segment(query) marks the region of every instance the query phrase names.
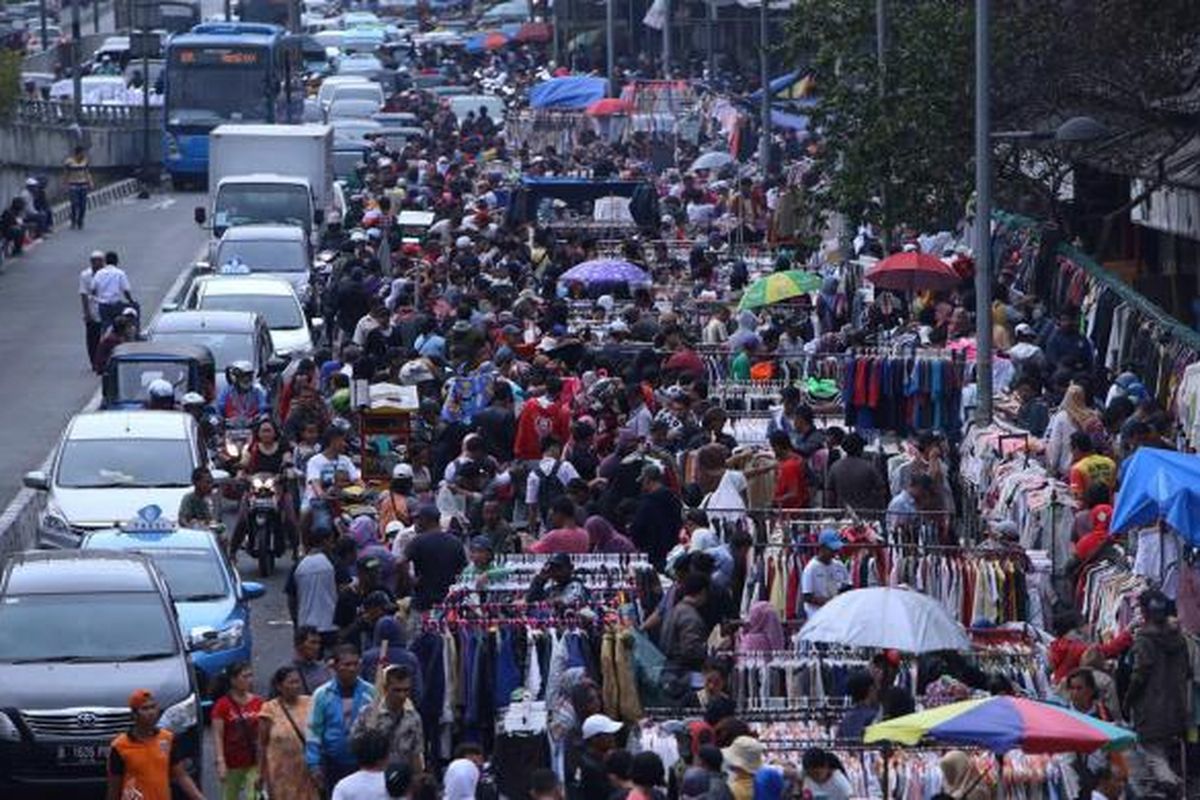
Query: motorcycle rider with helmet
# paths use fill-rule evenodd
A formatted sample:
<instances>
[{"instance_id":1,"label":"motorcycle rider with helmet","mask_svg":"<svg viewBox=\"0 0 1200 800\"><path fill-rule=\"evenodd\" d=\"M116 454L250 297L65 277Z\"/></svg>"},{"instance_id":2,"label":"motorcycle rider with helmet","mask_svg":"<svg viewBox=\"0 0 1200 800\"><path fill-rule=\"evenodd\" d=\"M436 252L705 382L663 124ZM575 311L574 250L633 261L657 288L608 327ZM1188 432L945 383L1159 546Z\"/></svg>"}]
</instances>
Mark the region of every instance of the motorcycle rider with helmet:
<instances>
[{"instance_id":1,"label":"motorcycle rider with helmet","mask_svg":"<svg viewBox=\"0 0 1200 800\"><path fill-rule=\"evenodd\" d=\"M227 385L220 394L217 401L217 412L226 423L241 427L249 426L259 416L269 413L269 406L266 394L255 382L254 368L248 361L240 360L232 363L226 370Z\"/></svg>"}]
</instances>

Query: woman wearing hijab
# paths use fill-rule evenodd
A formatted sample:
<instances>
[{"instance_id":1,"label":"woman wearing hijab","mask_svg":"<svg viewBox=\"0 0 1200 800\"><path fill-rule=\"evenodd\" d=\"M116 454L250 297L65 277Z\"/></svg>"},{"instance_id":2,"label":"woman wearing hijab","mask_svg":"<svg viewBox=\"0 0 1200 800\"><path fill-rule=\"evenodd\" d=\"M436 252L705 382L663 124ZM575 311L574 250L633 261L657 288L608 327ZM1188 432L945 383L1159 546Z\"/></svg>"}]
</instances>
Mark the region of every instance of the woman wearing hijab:
<instances>
[{"instance_id":1,"label":"woman wearing hijab","mask_svg":"<svg viewBox=\"0 0 1200 800\"><path fill-rule=\"evenodd\" d=\"M586 520L584 527L588 534L589 540L589 550L593 553L632 553L636 549L634 545L628 538L617 532L613 526L603 516L593 515Z\"/></svg>"},{"instance_id":2,"label":"woman wearing hijab","mask_svg":"<svg viewBox=\"0 0 1200 800\"><path fill-rule=\"evenodd\" d=\"M464 743L456 749L454 758L445 771L443 781L443 800L474 800L480 775L480 766L483 762L483 750L476 744Z\"/></svg>"},{"instance_id":3,"label":"woman wearing hijab","mask_svg":"<svg viewBox=\"0 0 1200 800\"><path fill-rule=\"evenodd\" d=\"M756 601L750 608L746 623L737 636L737 649L738 653L773 652L784 650L785 645L785 636L778 612L769 601Z\"/></svg>"},{"instance_id":4,"label":"woman wearing hijab","mask_svg":"<svg viewBox=\"0 0 1200 800\"><path fill-rule=\"evenodd\" d=\"M1051 417L1044 436L1047 464L1053 474L1066 477L1071 465L1071 452L1070 441L1071 435L1077 432L1087 433L1094 439L1104 431L1103 424L1098 414L1088 406L1085 391L1082 386L1072 383L1067 390L1058 409Z\"/></svg>"}]
</instances>

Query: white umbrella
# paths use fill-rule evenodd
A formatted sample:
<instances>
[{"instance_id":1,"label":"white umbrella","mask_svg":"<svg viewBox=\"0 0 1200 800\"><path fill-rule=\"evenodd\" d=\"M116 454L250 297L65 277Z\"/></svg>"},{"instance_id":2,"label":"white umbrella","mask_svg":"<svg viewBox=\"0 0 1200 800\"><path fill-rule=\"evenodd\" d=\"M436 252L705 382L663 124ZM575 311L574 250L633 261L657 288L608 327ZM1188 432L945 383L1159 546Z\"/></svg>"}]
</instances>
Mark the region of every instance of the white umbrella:
<instances>
[{"instance_id":1,"label":"white umbrella","mask_svg":"<svg viewBox=\"0 0 1200 800\"><path fill-rule=\"evenodd\" d=\"M726 165L732 163L734 159L729 153L717 151L712 151L701 154L691 165L690 171L694 172L702 170L717 170Z\"/></svg>"},{"instance_id":2,"label":"white umbrella","mask_svg":"<svg viewBox=\"0 0 1200 800\"><path fill-rule=\"evenodd\" d=\"M818 610L805 624L799 634L800 641L834 643L848 646L898 650L905 653L916 654L943 650L966 651L971 649L971 644L962 627L937 600L913 590L885 587L876 587L848 591L832 599Z\"/></svg>"}]
</instances>

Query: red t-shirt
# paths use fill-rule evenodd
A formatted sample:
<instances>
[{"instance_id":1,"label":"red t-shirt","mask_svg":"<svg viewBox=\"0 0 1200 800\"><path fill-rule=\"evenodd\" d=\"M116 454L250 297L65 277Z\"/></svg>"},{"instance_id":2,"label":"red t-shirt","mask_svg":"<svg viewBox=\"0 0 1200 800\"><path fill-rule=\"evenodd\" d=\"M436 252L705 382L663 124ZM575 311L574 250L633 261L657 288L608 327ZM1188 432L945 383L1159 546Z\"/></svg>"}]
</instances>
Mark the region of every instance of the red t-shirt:
<instances>
[{"instance_id":1,"label":"red t-shirt","mask_svg":"<svg viewBox=\"0 0 1200 800\"><path fill-rule=\"evenodd\" d=\"M221 719L224 723L222 746L227 768L234 769L250 767L255 764L255 756L258 739L258 722L263 702L261 698L251 695L246 704L241 707L226 694L213 705L210 718L214 721Z\"/></svg>"},{"instance_id":2,"label":"red t-shirt","mask_svg":"<svg viewBox=\"0 0 1200 800\"><path fill-rule=\"evenodd\" d=\"M808 505L808 489L803 460L793 454L777 463L777 472L774 496L774 506L786 508L802 508Z\"/></svg>"},{"instance_id":3,"label":"red t-shirt","mask_svg":"<svg viewBox=\"0 0 1200 800\"><path fill-rule=\"evenodd\" d=\"M535 542L530 545L529 552L540 554L564 553L573 554L585 554L589 552L590 541L587 531L581 528L561 528L547 531Z\"/></svg>"}]
</instances>

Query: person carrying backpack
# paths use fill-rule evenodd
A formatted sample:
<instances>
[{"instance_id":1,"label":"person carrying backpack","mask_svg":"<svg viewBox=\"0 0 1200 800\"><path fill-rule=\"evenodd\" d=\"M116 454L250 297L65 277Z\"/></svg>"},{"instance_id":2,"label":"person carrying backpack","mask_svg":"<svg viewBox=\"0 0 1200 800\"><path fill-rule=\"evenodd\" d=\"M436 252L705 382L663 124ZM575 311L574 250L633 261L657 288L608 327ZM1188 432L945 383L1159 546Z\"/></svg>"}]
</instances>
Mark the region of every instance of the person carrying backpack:
<instances>
[{"instance_id":1,"label":"person carrying backpack","mask_svg":"<svg viewBox=\"0 0 1200 800\"><path fill-rule=\"evenodd\" d=\"M580 477L572 464L563 457L563 443L553 436L549 436L543 441L542 458L528 476L526 487L526 504L530 511L531 527L535 515L539 531L547 529L550 508L555 499L566 495L566 488L570 481Z\"/></svg>"}]
</instances>

